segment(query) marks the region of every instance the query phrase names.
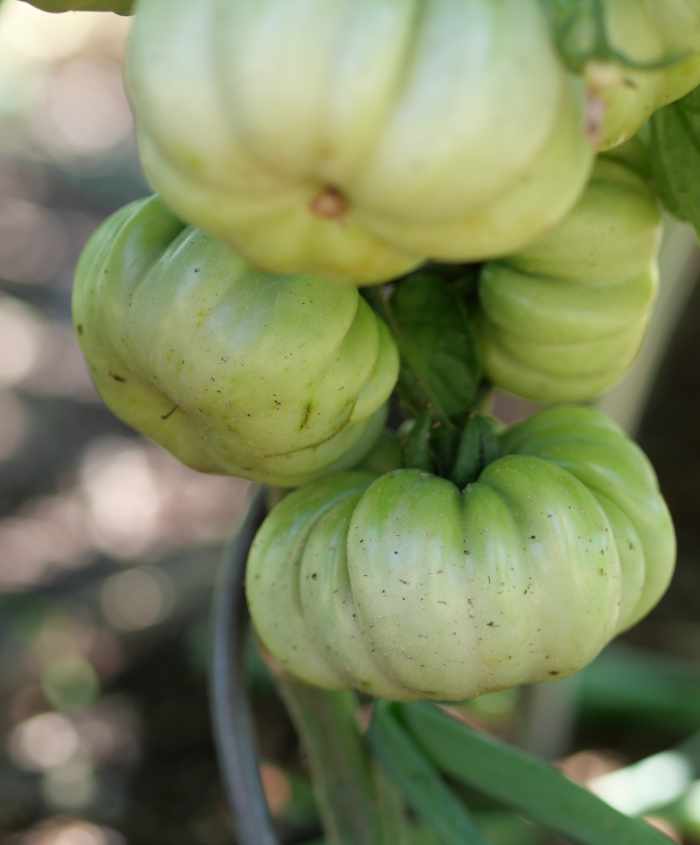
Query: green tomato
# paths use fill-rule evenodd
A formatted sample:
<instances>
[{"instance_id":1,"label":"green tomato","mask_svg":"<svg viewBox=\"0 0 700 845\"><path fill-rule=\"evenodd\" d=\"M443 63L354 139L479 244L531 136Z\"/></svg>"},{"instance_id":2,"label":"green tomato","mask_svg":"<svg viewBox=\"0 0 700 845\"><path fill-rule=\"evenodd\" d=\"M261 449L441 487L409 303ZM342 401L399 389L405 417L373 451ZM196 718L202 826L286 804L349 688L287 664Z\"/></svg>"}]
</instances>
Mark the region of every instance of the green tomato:
<instances>
[{"instance_id":1,"label":"green tomato","mask_svg":"<svg viewBox=\"0 0 700 845\"><path fill-rule=\"evenodd\" d=\"M356 688L383 698L459 700L525 683L554 679L576 672L593 659L611 638L646 614L665 592L675 563L674 529L651 467L642 452L602 413L592 408L562 407L548 410L501 434L502 456L486 467L476 482L461 490L449 481L421 471L401 469L379 477L367 472L338 473L293 492L272 511L254 541L248 561L247 592L254 625L264 644L287 671L312 684L333 689Z\"/></svg>"},{"instance_id":2,"label":"green tomato","mask_svg":"<svg viewBox=\"0 0 700 845\"><path fill-rule=\"evenodd\" d=\"M700 84L700 0L604 0L605 18L609 41L616 50L641 65L669 60L669 65L655 70L593 63L588 69L588 83L593 93L598 95L606 106L599 139L599 149L604 150L622 143L634 135L657 109L684 96Z\"/></svg>"},{"instance_id":3,"label":"green tomato","mask_svg":"<svg viewBox=\"0 0 700 845\"><path fill-rule=\"evenodd\" d=\"M49 12L58 13L70 11L99 11L112 12L123 15L131 15L133 10L134 0L24 0L41 10Z\"/></svg>"},{"instance_id":4,"label":"green tomato","mask_svg":"<svg viewBox=\"0 0 700 845\"><path fill-rule=\"evenodd\" d=\"M364 457L380 435L386 414L385 404L398 377L398 354L388 331L353 287L337 289L309 276L275 276L254 269L226 245L182 223L165 208L158 196L129 205L114 215L93 235L78 265L73 304L74 318L80 343L101 396L116 414L175 454L183 462L202 471L237 475L280 486L295 486L333 468L352 466Z\"/></svg>"},{"instance_id":5,"label":"green tomato","mask_svg":"<svg viewBox=\"0 0 700 845\"><path fill-rule=\"evenodd\" d=\"M455 263L510 252L547 230L571 208L585 184L592 161L592 147L583 129L585 105L582 84L566 72L553 45L546 16L538 0L307 0L141 0L137 8L127 63L127 86L138 125L142 162L152 184L183 218L223 239L258 266L274 272L308 272L353 284L373 284L402 275L429 257Z\"/></svg>"},{"instance_id":6,"label":"green tomato","mask_svg":"<svg viewBox=\"0 0 700 845\"><path fill-rule=\"evenodd\" d=\"M494 384L515 393L542 402L582 401L597 397L620 379L636 355L647 325L657 290L657 262L661 231L661 216L657 201L646 182L625 161L598 160L593 177L577 206L555 229L520 252L485 266L479 283L480 313L476 322L485 371Z\"/></svg>"}]
</instances>

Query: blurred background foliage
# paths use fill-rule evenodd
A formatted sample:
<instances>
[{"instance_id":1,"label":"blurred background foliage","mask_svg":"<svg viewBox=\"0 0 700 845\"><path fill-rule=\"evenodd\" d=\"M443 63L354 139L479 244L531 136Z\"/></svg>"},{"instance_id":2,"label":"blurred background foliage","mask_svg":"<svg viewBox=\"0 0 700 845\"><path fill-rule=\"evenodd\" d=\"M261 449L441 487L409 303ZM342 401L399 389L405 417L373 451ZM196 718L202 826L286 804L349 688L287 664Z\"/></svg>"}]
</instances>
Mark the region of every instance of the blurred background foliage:
<instances>
[{"instance_id":1,"label":"blurred background foliage","mask_svg":"<svg viewBox=\"0 0 700 845\"><path fill-rule=\"evenodd\" d=\"M87 237L108 212L148 191L138 165L129 110L120 73L129 20L103 14L48 15L16 0L0 5L0 842L10 845L216 845L236 840L221 791L210 730L206 683L209 595L223 544L243 512L248 488L244 482L195 474L125 428L102 406L91 385L70 326L70 294L74 264ZM678 575L667 599L648 619L569 686L565 713L544 712L546 721L565 727L559 763L567 774L630 813L652 813L679 842L700 843L700 766L695 747L665 754L658 753L700 729L700 344L700 289L697 285L673 337L644 415L639 439L655 464L677 522L680 550ZM318 836L318 823L304 763L292 729L260 659L251 651L251 676L266 790L285 842L306 842ZM463 719L514 741L521 737L524 707L515 692L485 698L459 710ZM469 796L493 845L525 845L553 840L474 796ZM502 398L500 408L510 418L524 413L524 406Z\"/></svg>"}]
</instances>

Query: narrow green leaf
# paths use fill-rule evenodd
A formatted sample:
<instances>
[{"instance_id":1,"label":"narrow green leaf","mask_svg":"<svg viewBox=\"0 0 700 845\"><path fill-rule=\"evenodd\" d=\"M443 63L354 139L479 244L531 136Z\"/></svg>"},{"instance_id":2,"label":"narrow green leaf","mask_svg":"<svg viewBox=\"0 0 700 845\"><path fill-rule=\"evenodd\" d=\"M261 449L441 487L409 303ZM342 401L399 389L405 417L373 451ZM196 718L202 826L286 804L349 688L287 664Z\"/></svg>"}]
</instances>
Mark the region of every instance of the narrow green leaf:
<instances>
[{"instance_id":1,"label":"narrow green leaf","mask_svg":"<svg viewBox=\"0 0 700 845\"><path fill-rule=\"evenodd\" d=\"M665 836L639 819L625 816L548 765L514 748L474 731L452 719L432 705L420 703L394 705L401 721L405 724L416 743L438 769L471 788L475 788L548 828L569 837L581 845L667 845L669 841Z\"/></svg>"},{"instance_id":2,"label":"narrow green leaf","mask_svg":"<svg viewBox=\"0 0 700 845\"><path fill-rule=\"evenodd\" d=\"M652 118L650 126L650 155L653 178L657 192L668 210L677 217L691 224L700 232L700 192L697 187L700 177L700 87L685 97L658 111Z\"/></svg>"},{"instance_id":3,"label":"narrow green leaf","mask_svg":"<svg viewBox=\"0 0 700 845\"><path fill-rule=\"evenodd\" d=\"M380 836L382 845L412 845L412 831L401 792L387 776L382 767L375 761L374 770L375 790L377 794L377 806L381 829Z\"/></svg>"},{"instance_id":4,"label":"narrow green leaf","mask_svg":"<svg viewBox=\"0 0 700 845\"><path fill-rule=\"evenodd\" d=\"M696 731L700 729L700 677L696 663L675 660L666 655L657 654L626 646L617 645L608 649L582 673L578 691L578 706L584 718L599 719L603 716L616 716L628 723L633 720L673 733Z\"/></svg>"},{"instance_id":5,"label":"narrow green leaf","mask_svg":"<svg viewBox=\"0 0 700 845\"><path fill-rule=\"evenodd\" d=\"M399 347L402 361L399 388L400 396L412 411L428 410L436 419L453 420L472 409L477 393L482 373L478 349L468 318L465 299L460 294L458 286L448 284L437 275L426 273L416 273L399 283L388 305L391 312L390 324Z\"/></svg>"},{"instance_id":6,"label":"narrow green leaf","mask_svg":"<svg viewBox=\"0 0 700 845\"><path fill-rule=\"evenodd\" d=\"M134 0L24 0L39 9L47 12L58 13L73 11L99 11L112 12L123 15L129 15L133 13Z\"/></svg>"},{"instance_id":7,"label":"narrow green leaf","mask_svg":"<svg viewBox=\"0 0 700 845\"><path fill-rule=\"evenodd\" d=\"M487 845L461 802L444 783L434 767L419 750L411 738L393 714L393 705L386 702L378 702L375 706L369 734L369 741L375 755L389 776L403 792L408 802L422 821L437 834L442 845Z\"/></svg>"}]
</instances>

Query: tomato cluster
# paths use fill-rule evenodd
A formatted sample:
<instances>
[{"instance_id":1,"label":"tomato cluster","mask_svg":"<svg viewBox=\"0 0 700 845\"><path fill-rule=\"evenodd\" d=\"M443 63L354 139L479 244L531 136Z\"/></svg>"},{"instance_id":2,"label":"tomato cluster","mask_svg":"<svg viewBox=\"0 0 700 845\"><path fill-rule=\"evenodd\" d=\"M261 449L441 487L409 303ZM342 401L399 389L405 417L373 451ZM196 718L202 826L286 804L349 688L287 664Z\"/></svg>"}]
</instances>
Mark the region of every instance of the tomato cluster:
<instances>
[{"instance_id":1,"label":"tomato cluster","mask_svg":"<svg viewBox=\"0 0 700 845\"><path fill-rule=\"evenodd\" d=\"M125 72L145 171L158 195L125 207L101 226L86 248L77 271L73 308L78 337L101 395L114 412L198 470L231 474L282 487L299 487L272 511L257 537L249 560L248 599L261 640L288 671L322 687L359 689L386 698L464 699L491 690L574 673L655 605L668 585L675 559L674 531L652 470L642 452L600 411L568 405L548 409L507 430L477 413L492 386L547 404L594 400L623 377L641 343L655 297L662 220L650 177L643 125L651 112L700 84L700 2L612 0L590 5L603 16L577 14L587 5L545 0L255 0L138 0ZM394 409L398 432L385 431L389 403Z\"/></svg>"}]
</instances>

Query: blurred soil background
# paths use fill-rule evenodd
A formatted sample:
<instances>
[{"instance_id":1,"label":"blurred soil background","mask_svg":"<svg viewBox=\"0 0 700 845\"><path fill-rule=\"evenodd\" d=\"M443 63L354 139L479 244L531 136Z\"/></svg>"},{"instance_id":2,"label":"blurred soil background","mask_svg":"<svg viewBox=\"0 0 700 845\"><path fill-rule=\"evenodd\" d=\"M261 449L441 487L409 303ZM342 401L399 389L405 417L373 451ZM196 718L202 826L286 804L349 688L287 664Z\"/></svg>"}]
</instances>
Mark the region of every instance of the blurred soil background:
<instances>
[{"instance_id":1,"label":"blurred soil background","mask_svg":"<svg viewBox=\"0 0 700 845\"><path fill-rule=\"evenodd\" d=\"M75 262L88 236L108 213L147 192L138 164L120 70L129 20L102 14L47 15L15 0L0 6L0 843L10 845L216 845L236 841L219 782L211 736L207 695L208 602L223 544L243 512L248 488L244 482L195 474L120 424L98 400L81 357L70 323L70 295ZM640 439L656 466L677 523L680 546L679 572L669 596L653 616L628 636L626 650L611 649L574 688L576 724L564 770L582 783L667 747L700 729L700 286L696 290L674 336L644 418ZM253 655L251 665L265 785L286 842L308 841L318 830L315 809L294 734L262 665ZM686 768L682 786L667 795L656 776L638 810L664 804L679 841L700 842L700 772ZM493 696L464 709L464 718L511 738L517 734L516 694ZM485 805L483 815L494 845L523 845L547 841Z\"/></svg>"}]
</instances>

